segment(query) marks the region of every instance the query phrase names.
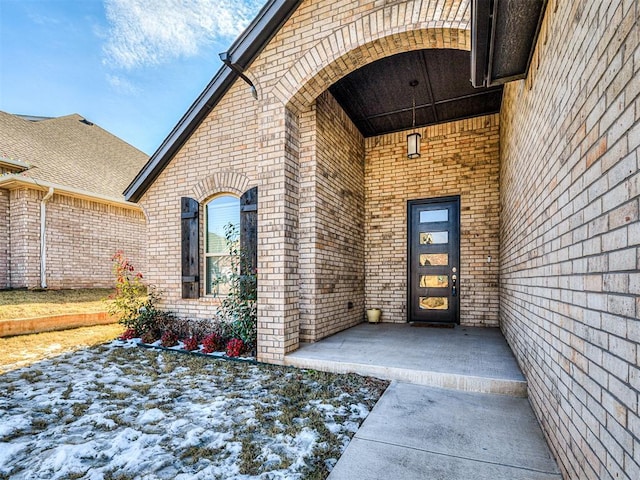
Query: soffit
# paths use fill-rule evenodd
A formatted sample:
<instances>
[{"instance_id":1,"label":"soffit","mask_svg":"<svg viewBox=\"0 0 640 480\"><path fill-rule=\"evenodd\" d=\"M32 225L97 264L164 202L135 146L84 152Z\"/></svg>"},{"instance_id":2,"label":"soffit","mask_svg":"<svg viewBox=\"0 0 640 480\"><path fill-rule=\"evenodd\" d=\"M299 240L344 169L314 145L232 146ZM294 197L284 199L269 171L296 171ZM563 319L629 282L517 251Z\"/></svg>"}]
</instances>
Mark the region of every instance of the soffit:
<instances>
[{"instance_id":1,"label":"soffit","mask_svg":"<svg viewBox=\"0 0 640 480\"><path fill-rule=\"evenodd\" d=\"M412 103L415 93L415 126L424 126L499 112L502 98L502 86L475 88L470 84L470 51L447 49L425 49L389 56L358 69L331 86L329 90L365 137L409 129L413 123ZM415 79L419 83L414 88L409 85Z\"/></svg>"}]
</instances>

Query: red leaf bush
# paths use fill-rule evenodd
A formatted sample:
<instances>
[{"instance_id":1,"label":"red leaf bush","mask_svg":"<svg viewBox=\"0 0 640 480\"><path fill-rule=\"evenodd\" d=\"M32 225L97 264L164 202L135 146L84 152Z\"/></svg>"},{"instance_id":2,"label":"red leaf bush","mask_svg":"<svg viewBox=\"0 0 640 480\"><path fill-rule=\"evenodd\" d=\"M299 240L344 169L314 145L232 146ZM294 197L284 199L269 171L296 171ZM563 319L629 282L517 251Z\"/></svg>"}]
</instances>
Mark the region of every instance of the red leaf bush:
<instances>
[{"instance_id":1,"label":"red leaf bush","mask_svg":"<svg viewBox=\"0 0 640 480\"><path fill-rule=\"evenodd\" d=\"M148 344L152 344L153 343L160 338L160 334L157 330L153 329L145 331L141 336L141 339L142 343Z\"/></svg>"},{"instance_id":2,"label":"red leaf bush","mask_svg":"<svg viewBox=\"0 0 640 480\"><path fill-rule=\"evenodd\" d=\"M195 337L191 337L183 340L184 348L184 350L191 351L197 350L199 347L199 342L197 338Z\"/></svg>"},{"instance_id":3,"label":"red leaf bush","mask_svg":"<svg viewBox=\"0 0 640 480\"><path fill-rule=\"evenodd\" d=\"M130 340L139 336L137 334L135 330L136 329L131 328L124 330L124 332L118 337L118 339L123 341Z\"/></svg>"},{"instance_id":4,"label":"red leaf bush","mask_svg":"<svg viewBox=\"0 0 640 480\"><path fill-rule=\"evenodd\" d=\"M221 339L220 335L216 333L213 333L208 335L204 338L202 342L203 348L203 353L210 353L222 350Z\"/></svg>"},{"instance_id":5,"label":"red leaf bush","mask_svg":"<svg viewBox=\"0 0 640 480\"><path fill-rule=\"evenodd\" d=\"M161 338L161 342L162 346L166 347L170 347L174 346L178 344L178 337L174 332L168 331L166 331L162 334Z\"/></svg>"},{"instance_id":6,"label":"red leaf bush","mask_svg":"<svg viewBox=\"0 0 640 480\"><path fill-rule=\"evenodd\" d=\"M229 357L238 357L242 352L244 348L244 344L241 339L233 338L226 344L226 355Z\"/></svg>"}]
</instances>

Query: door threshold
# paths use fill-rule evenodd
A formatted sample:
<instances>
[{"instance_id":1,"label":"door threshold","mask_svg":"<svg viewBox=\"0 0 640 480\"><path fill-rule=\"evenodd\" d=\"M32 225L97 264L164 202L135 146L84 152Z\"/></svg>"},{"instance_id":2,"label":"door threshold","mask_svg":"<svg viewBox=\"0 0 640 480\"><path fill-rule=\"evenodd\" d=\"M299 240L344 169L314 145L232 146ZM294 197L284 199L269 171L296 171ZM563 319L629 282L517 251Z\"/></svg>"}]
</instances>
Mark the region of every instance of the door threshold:
<instances>
[{"instance_id":1,"label":"door threshold","mask_svg":"<svg viewBox=\"0 0 640 480\"><path fill-rule=\"evenodd\" d=\"M446 323L426 322L409 322L412 327L420 327L441 328L455 328L456 324L450 323Z\"/></svg>"}]
</instances>

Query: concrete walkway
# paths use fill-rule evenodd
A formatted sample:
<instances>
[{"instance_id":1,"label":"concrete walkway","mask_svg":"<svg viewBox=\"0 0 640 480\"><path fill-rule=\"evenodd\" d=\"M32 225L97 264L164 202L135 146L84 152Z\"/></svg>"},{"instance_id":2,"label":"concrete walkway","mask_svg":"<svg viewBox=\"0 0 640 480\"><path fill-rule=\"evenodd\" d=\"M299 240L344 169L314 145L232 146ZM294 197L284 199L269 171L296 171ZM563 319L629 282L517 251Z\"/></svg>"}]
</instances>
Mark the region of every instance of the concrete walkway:
<instances>
[{"instance_id":1,"label":"concrete walkway","mask_svg":"<svg viewBox=\"0 0 640 480\"><path fill-rule=\"evenodd\" d=\"M329 477L334 480L560 480L561 476L526 397L527 385L514 357L499 329L463 327L449 329L412 327L407 324L361 324L316 343L305 345L285 357L285 364L306 368L343 373L351 372L394 380L353 438Z\"/></svg>"},{"instance_id":2,"label":"concrete walkway","mask_svg":"<svg viewBox=\"0 0 640 480\"><path fill-rule=\"evenodd\" d=\"M393 382L381 398L354 437L328 478L334 480L558 480L562 477L546 444L539 426L526 399L507 396L471 393L403 383Z\"/></svg>"},{"instance_id":3,"label":"concrete walkway","mask_svg":"<svg viewBox=\"0 0 640 480\"><path fill-rule=\"evenodd\" d=\"M294 366L338 373L352 372L384 379L474 392L503 394L523 397L527 396L527 385L514 357L499 329L470 327L440 328L413 327L407 324L368 324L364 323L312 344L304 344L296 351L285 356L285 364Z\"/></svg>"}]
</instances>

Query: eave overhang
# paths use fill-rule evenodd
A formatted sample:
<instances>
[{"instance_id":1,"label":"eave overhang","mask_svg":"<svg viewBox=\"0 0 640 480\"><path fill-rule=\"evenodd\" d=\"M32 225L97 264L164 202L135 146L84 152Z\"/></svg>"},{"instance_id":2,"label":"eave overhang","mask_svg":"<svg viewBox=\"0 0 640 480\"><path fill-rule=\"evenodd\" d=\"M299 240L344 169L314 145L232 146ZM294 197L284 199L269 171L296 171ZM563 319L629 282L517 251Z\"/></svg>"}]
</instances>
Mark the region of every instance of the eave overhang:
<instances>
[{"instance_id":1,"label":"eave overhang","mask_svg":"<svg viewBox=\"0 0 640 480\"><path fill-rule=\"evenodd\" d=\"M127 201L137 202L201 123L222 98L242 72L249 66L298 7L302 0L269 0L248 27L234 42L226 53L226 57L236 68L230 68L225 65L221 67L207 86L123 193Z\"/></svg>"},{"instance_id":2,"label":"eave overhang","mask_svg":"<svg viewBox=\"0 0 640 480\"><path fill-rule=\"evenodd\" d=\"M472 0L471 11L471 82L474 87L490 87L525 78L529 68L547 3L547 0Z\"/></svg>"},{"instance_id":3,"label":"eave overhang","mask_svg":"<svg viewBox=\"0 0 640 480\"><path fill-rule=\"evenodd\" d=\"M20 160L12 159L5 157L0 157L0 167L4 167L19 172L26 170L30 168L29 164Z\"/></svg>"},{"instance_id":4,"label":"eave overhang","mask_svg":"<svg viewBox=\"0 0 640 480\"><path fill-rule=\"evenodd\" d=\"M118 198L106 195L99 194L51 182L41 180L37 180L20 174L6 174L0 176L0 188L8 190L13 190L19 188L30 188L36 190L46 191L52 188L59 194L91 201L98 203L107 204L138 211L142 211L140 205Z\"/></svg>"}]
</instances>

